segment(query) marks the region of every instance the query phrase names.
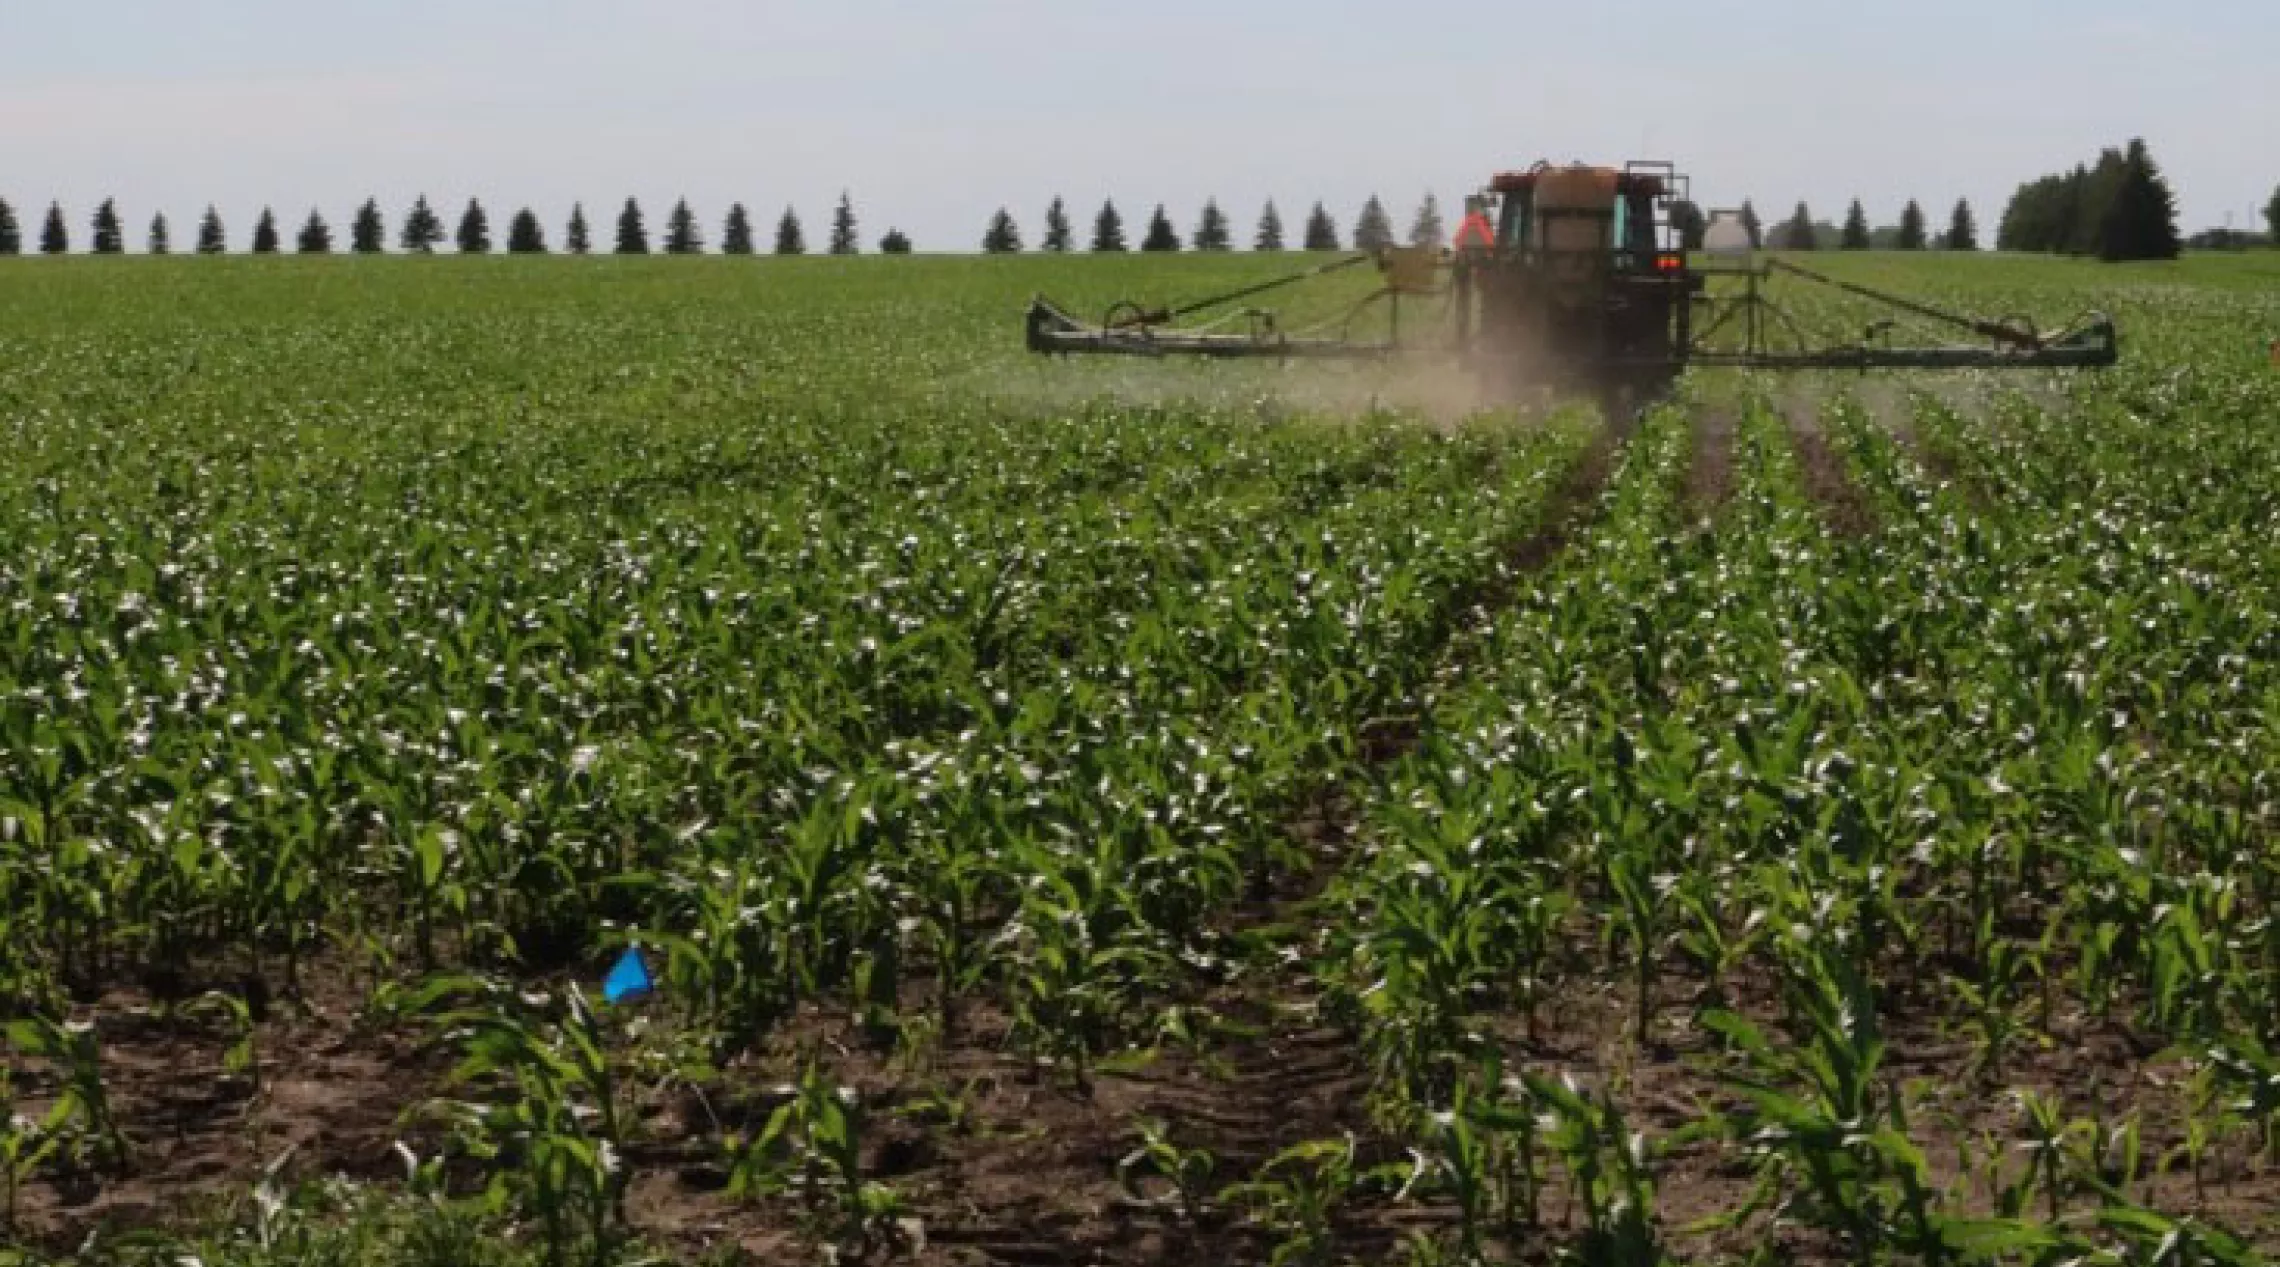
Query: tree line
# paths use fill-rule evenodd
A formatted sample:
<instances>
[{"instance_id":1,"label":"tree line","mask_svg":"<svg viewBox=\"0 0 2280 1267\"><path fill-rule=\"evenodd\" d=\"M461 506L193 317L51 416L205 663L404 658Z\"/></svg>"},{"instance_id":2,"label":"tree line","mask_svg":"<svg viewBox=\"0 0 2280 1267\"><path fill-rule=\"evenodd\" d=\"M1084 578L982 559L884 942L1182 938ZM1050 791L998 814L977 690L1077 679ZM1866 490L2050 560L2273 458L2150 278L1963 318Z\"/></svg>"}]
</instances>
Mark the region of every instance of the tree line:
<instances>
[{"instance_id":1,"label":"tree line","mask_svg":"<svg viewBox=\"0 0 2280 1267\"><path fill-rule=\"evenodd\" d=\"M2001 250L2091 255L2114 260L2174 258L2181 249L2173 194L2141 139L2102 153L2098 161L2022 184L2003 214L1995 245ZM1854 199L1841 225L1818 220L1802 200L1788 219L1768 228L1748 200L1737 213L1753 247L1795 250L1979 250L1978 220L1968 200L1957 200L1944 231L1935 233L1918 201L1909 200L1895 224L1872 227L1862 201ZM461 253L482 254L494 250L491 221L480 201L471 198L452 233L423 194L402 217L393 241L402 252L430 253L448 241ZM1377 251L1402 243L1437 248L1447 241L1447 223L1433 194L1423 197L1403 238L1380 197L1372 194L1357 214L1350 241L1354 251ZM1234 250L1234 227L1215 199L1208 199L1185 238L1160 203L1154 207L1136 249L1145 252ZM668 254L703 254L708 246L697 218L684 198L674 205L656 249ZM352 217L346 249L361 255L387 251L389 228L377 201L368 199ZM654 245L637 199L628 198L618 215L610 249L615 254L650 254ZM1337 252L1347 246L1337 221L1319 200L1304 219L1296 249ZM1132 250L1123 217L1111 199L1096 212L1085 248L1099 254ZM542 254L554 249L536 215L526 207L511 217L502 247L509 254ZM725 255L756 255L760 248L750 212L739 202L725 216L717 248ZM1000 207L990 218L979 243L987 254L1017 253L1027 248L1023 232L1010 209ZM123 254L126 240L115 201L106 198L92 217L90 250L97 254ZM1056 196L1045 211L1039 250L1060 253L1079 249L1065 200ZM826 251L836 256L861 252L853 200L843 192L833 214ZM1271 198L1261 210L1248 244L1256 252L1290 249L1284 218ZM319 211L312 210L292 240L297 253L326 254L335 250L334 232ZM781 256L808 253L805 231L795 208L778 217L770 249ZM71 237L61 205L50 203L36 249L55 256L71 251ZM1708 223L1700 209L1683 201L1672 207L1672 224L1689 250L1701 248ZM582 256L597 249L582 205L574 206L561 239L561 250ZM198 225L194 248L201 255L227 252L225 224L210 205ZM249 244L256 255L283 252L284 236L271 209L262 210ZM21 254L25 245L15 211L0 197L0 255ZM169 223L162 213L150 222L146 242L152 254L168 254L173 246ZM891 228L876 244L883 254L907 254L914 248L908 235ZM2273 242L2280 242L2280 188L2264 210Z\"/></svg>"},{"instance_id":2,"label":"tree line","mask_svg":"<svg viewBox=\"0 0 2280 1267\"><path fill-rule=\"evenodd\" d=\"M462 254L487 254L495 249L491 218L479 199L471 199L451 231L423 194L402 216L393 239L398 250L426 255L447 242ZM384 254L391 240L387 220L376 199L367 199L351 218L346 249L357 254ZM706 251L705 233L685 198L675 204L655 248L665 254L698 254ZM652 238L638 199L628 198L618 215L610 250L615 254L642 255L653 252ZM553 249L539 219L527 206L510 217L502 247L509 254L546 254ZM91 222L90 253L123 254L126 240L115 200L107 199L97 209ZM719 248L723 254L746 255L759 253L753 220L743 203L736 203L724 219ZM835 256L860 253L857 217L850 197L843 193L834 211L826 250ZM336 248L334 232L321 211L312 209L293 238L293 249L300 254L331 254ZM36 243L41 254L62 255L72 251L70 231L60 204L50 203ZM771 250L777 255L807 254L806 233L796 210L788 206L777 221ZM217 209L210 205L199 221L193 249L200 254L223 254L229 251L226 227ZM285 238L273 210L264 207L250 236L249 249L254 254L283 254ZM582 202L573 206L561 239L563 251L583 256L597 249ZM0 256L24 252L23 232L11 205L0 197ZM172 254L174 243L169 219L159 212L147 227L146 250L157 255ZM878 250L891 254L911 252L910 238L892 228L878 242Z\"/></svg>"},{"instance_id":3,"label":"tree line","mask_svg":"<svg viewBox=\"0 0 2280 1267\"><path fill-rule=\"evenodd\" d=\"M555 249L537 216L527 206L511 216L503 244L495 242L490 215L479 199L470 199L451 230L423 194L402 216L392 237L396 250L428 254L448 243L462 254L487 254L499 245L509 254L544 254ZM708 249L704 231L685 198L676 203L654 245L638 200L629 197L619 212L609 250L616 254L702 254ZM1233 250L1232 224L1215 200L1208 200L1190 238L1184 241L1162 204L1157 205L1137 249L1142 251ZM345 249L356 254L384 254L392 241L388 222L377 201L369 198L351 218ZM1392 218L1374 194L1362 207L1351 239L1356 250L1374 251L1399 244ZM115 200L106 198L93 215L89 247L93 254L124 254L127 240ZM742 202L731 206L721 227L718 251L732 256L759 253L753 219ZM1121 214L1111 199L1095 215L1089 247L1098 253L1131 250ZM1344 247L1337 222L1319 201L1304 222L1300 250L1335 251ZM843 193L833 215L827 249L833 255L860 254L857 216L850 196ZM335 232L320 210L312 209L291 240L297 254L329 254L336 250ZM1428 193L1415 213L1406 241L1436 248L1446 240L1446 226L1436 198ZM981 241L985 253L1011 253L1025 249L1022 233L1010 211L1001 208L991 218ZM39 253L62 256L74 249L70 228L60 203L50 203L36 242ZM1063 252L1075 249L1076 237L1063 199L1055 197L1046 212L1041 250ZM796 209L787 207L776 223L771 250L780 256L808 253L805 231ZM198 254L224 254L230 250L226 226L216 207L208 206L199 222L193 248ZM262 209L248 243L252 254L279 254L286 250L285 235L272 209ZM574 205L560 240L563 252L582 255L598 249L582 203ZM1263 210L1250 246L1261 251L1286 250L1284 222L1271 199ZM0 197L0 255L20 254L26 249L15 210ZM175 243L168 218L161 212L150 221L145 241L150 254L171 254ZM883 254L909 254L914 244L900 229L890 229L876 244Z\"/></svg>"},{"instance_id":4,"label":"tree line","mask_svg":"<svg viewBox=\"0 0 2280 1267\"><path fill-rule=\"evenodd\" d=\"M1920 202L1909 199L1895 225L1872 226L1864 204L1857 198L1851 202L1841 226L1817 219L1806 202L1800 201L1789 218L1762 231L1752 223L1753 210L1745 204L1744 223L1751 226L1752 241L1779 250L1924 250L1975 251L1980 249L1979 223L1968 199L1959 199L1951 210L1945 230L1935 232Z\"/></svg>"}]
</instances>

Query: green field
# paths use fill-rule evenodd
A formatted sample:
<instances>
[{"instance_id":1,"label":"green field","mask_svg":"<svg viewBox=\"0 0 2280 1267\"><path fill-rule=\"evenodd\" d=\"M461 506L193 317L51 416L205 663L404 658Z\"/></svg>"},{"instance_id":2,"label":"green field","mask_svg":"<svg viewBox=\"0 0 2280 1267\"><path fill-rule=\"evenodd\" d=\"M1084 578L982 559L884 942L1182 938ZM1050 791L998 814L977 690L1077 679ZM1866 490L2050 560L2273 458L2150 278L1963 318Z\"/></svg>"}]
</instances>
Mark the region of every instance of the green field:
<instances>
[{"instance_id":1,"label":"green field","mask_svg":"<svg viewBox=\"0 0 2280 1267\"><path fill-rule=\"evenodd\" d=\"M1091 313L1126 295L1173 300L1275 275L1297 258L0 260L0 1022L0 1262L449 1263L1836 1262L2234 1264L2280 1254L2280 370L2280 254L2125 267L1987 257L1828 257L1830 270L1988 314L2113 312L2125 364L2095 375L1698 375L1635 419L1583 405L1490 409L1436 370L1066 363L1027 357L1018 320L1034 291ZM647 998L606 1005L599 982L630 945L656 979ZM1354 275L1300 305L1324 316L1372 284ZM1800 294L1808 314L1844 326L1851 308Z\"/></svg>"}]
</instances>

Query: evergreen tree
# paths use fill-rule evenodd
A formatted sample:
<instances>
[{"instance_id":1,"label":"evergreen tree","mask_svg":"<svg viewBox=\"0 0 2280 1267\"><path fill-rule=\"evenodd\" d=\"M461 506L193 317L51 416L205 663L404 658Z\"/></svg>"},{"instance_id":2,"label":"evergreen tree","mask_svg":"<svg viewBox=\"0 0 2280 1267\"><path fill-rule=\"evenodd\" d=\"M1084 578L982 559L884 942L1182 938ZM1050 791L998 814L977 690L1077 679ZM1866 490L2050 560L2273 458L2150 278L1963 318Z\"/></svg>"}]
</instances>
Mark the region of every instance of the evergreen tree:
<instances>
[{"instance_id":1,"label":"evergreen tree","mask_svg":"<svg viewBox=\"0 0 2280 1267\"><path fill-rule=\"evenodd\" d=\"M209 205L201 221L196 247L197 253L204 255L219 255L227 252L224 224L214 206Z\"/></svg>"},{"instance_id":2,"label":"evergreen tree","mask_svg":"<svg viewBox=\"0 0 2280 1267\"><path fill-rule=\"evenodd\" d=\"M164 213L159 213L154 216L150 226L148 238L148 252L153 255L169 255L171 250L171 238L169 225Z\"/></svg>"},{"instance_id":3,"label":"evergreen tree","mask_svg":"<svg viewBox=\"0 0 2280 1267\"><path fill-rule=\"evenodd\" d=\"M722 245L722 253L730 255L750 255L754 253L754 236L748 212L741 202L732 205L724 225Z\"/></svg>"},{"instance_id":4,"label":"evergreen tree","mask_svg":"<svg viewBox=\"0 0 2280 1267\"><path fill-rule=\"evenodd\" d=\"M1871 230L1861 202L1856 198L1850 205L1840 236L1840 248L1846 250L1868 250L1872 244Z\"/></svg>"},{"instance_id":5,"label":"evergreen tree","mask_svg":"<svg viewBox=\"0 0 2280 1267\"><path fill-rule=\"evenodd\" d=\"M1707 218L1699 206L1690 201L1678 200L1671 204L1669 214L1671 225L1679 240L1680 249L1688 251L1701 250L1704 244L1708 225Z\"/></svg>"},{"instance_id":6,"label":"evergreen tree","mask_svg":"<svg viewBox=\"0 0 2280 1267\"><path fill-rule=\"evenodd\" d=\"M2263 213L2267 224L2267 234L2271 245L2280 246L2280 187L2276 187L2271 199L2266 205Z\"/></svg>"},{"instance_id":7,"label":"evergreen tree","mask_svg":"<svg viewBox=\"0 0 2280 1267\"><path fill-rule=\"evenodd\" d=\"M2176 259L2182 252L2174 195L2142 139L2133 139L2126 152L2122 177L2103 216L2100 227L2099 258L2108 261L2159 260Z\"/></svg>"},{"instance_id":8,"label":"evergreen tree","mask_svg":"<svg viewBox=\"0 0 2280 1267\"><path fill-rule=\"evenodd\" d=\"M1919 203L1911 198L1905 207L1898 227L1897 246L1903 250L1924 250L1928 245L1928 233L1925 215Z\"/></svg>"},{"instance_id":9,"label":"evergreen tree","mask_svg":"<svg viewBox=\"0 0 2280 1267\"><path fill-rule=\"evenodd\" d=\"M487 214L476 199L471 199L460 220L455 237L457 248L462 254L487 254L492 247Z\"/></svg>"},{"instance_id":10,"label":"evergreen tree","mask_svg":"<svg viewBox=\"0 0 2280 1267\"><path fill-rule=\"evenodd\" d=\"M1153 213L1148 230L1139 248L1144 252L1166 253L1177 252L1182 249L1182 244L1162 204L1158 204Z\"/></svg>"},{"instance_id":11,"label":"evergreen tree","mask_svg":"<svg viewBox=\"0 0 2280 1267\"><path fill-rule=\"evenodd\" d=\"M856 217L849 195L844 191L834 213L833 226L829 247L829 253L836 256L854 255L860 252Z\"/></svg>"},{"instance_id":12,"label":"evergreen tree","mask_svg":"<svg viewBox=\"0 0 2280 1267\"><path fill-rule=\"evenodd\" d=\"M806 254L803 228L794 208L787 206L779 221L775 239L774 253L781 256L797 256Z\"/></svg>"},{"instance_id":13,"label":"evergreen tree","mask_svg":"<svg viewBox=\"0 0 2280 1267\"><path fill-rule=\"evenodd\" d=\"M982 240L982 249L988 254L1006 254L1017 253L1022 250L1022 243L1018 228L1009 211L1001 207L994 214Z\"/></svg>"},{"instance_id":14,"label":"evergreen tree","mask_svg":"<svg viewBox=\"0 0 2280 1267\"><path fill-rule=\"evenodd\" d=\"M647 255L650 249L643 216L636 199L629 196L618 219L616 231L615 253L621 255Z\"/></svg>"},{"instance_id":15,"label":"evergreen tree","mask_svg":"<svg viewBox=\"0 0 2280 1267\"><path fill-rule=\"evenodd\" d=\"M280 249L282 240L271 208L264 207L253 235L251 249L254 254L276 254Z\"/></svg>"},{"instance_id":16,"label":"evergreen tree","mask_svg":"<svg viewBox=\"0 0 2280 1267\"><path fill-rule=\"evenodd\" d=\"M675 255L701 254L703 249L702 237L696 218L684 198L678 201L669 216L668 229L664 247L664 253Z\"/></svg>"},{"instance_id":17,"label":"evergreen tree","mask_svg":"<svg viewBox=\"0 0 2280 1267\"><path fill-rule=\"evenodd\" d=\"M1321 202L1317 202L1313 207L1306 224L1303 239L1303 249L1310 251L1337 251L1341 249L1341 243L1336 223Z\"/></svg>"},{"instance_id":18,"label":"evergreen tree","mask_svg":"<svg viewBox=\"0 0 2280 1267\"><path fill-rule=\"evenodd\" d=\"M1944 249L1955 251L1975 251L1979 249L1976 220L1968 200L1959 199L1952 212L1950 226L1942 241Z\"/></svg>"},{"instance_id":19,"label":"evergreen tree","mask_svg":"<svg viewBox=\"0 0 2280 1267\"><path fill-rule=\"evenodd\" d=\"M1414 247L1438 249L1446 244L1447 236L1444 220L1435 195L1428 191L1414 217L1410 233L1409 244Z\"/></svg>"},{"instance_id":20,"label":"evergreen tree","mask_svg":"<svg viewBox=\"0 0 2280 1267\"><path fill-rule=\"evenodd\" d=\"M1279 252L1285 249L1284 227L1275 202L1271 198L1265 205L1260 217L1253 244L1255 250L1261 252Z\"/></svg>"},{"instance_id":21,"label":"evergreen tree","mask_svg":"<svg viewBox=\"0 0 2280 1267\"><path fill-rule=\"evenodd\" d=\"M407 214L401 227L399 241L404 251L424 254L431 253L435 245L443 241L445 236L441 220L423 194L417 197L414 206Z\"/></svg>"},{"instance_id":22,"label":"evergreen tree","mask_svg":"<svg viewBox=\"0 0 2280 1267\"><path fill-rule=\"evenodd\" d=\"M1737 217L1748 234L1751 250L1760 249L1764 244L1764 228L1762 222L1751 201L1746 199Z\"/></svg>"},{"instance_id":23,"label":"evergreen tree","mask_svg":"<svg viewBox=\"0 0 2280 1267\"><path fill-rule=\"evenodd\" d=\"M123 231L114 200L107 198L99 207L93 220L91 250L96 255L115 255L124 253Z\"/></svg>"},{"instance_id":24,"label":"evergreen tree","mask_svg":"<svg viewBox=\"0 0 2280 1267\"><path fill-rule=\"evenodd\" d=\"M581 203L574 203L573 211L566 227L565 248L568 253L578 256L587 255L591 249L590 230Z\"/></svg>"},{"instance_id":25,"label":"evergreen tree","mask_svg":"<svg viewBox=\"0 0 2280 1267\"><path fill-rule=\"evenodd\" d=\"M0 199L0 256L15 256L20 254L22 249L21 229L12 206L4 199Z\"/></svg>"},{"instance_id":26,"label":"evergreen tree","mask_svg":"<svg viewBox=\"0 0 2280 1267\"><path fill-rule=\"evenodd\" d=\"M375 199L368 198L358 211L352 223L351 236L351 250L358 254L369 255L383 253L385 241L385 227L383 217Z\"/></svg>"},{"instance_id":27,"label":"evergreen tree","mask_svg":"<svg viewBox=\"0 0 2280 1267\"><path fill-rule=\"evenodd\" d=\"M898 229L891 228L880 240L879 247L882 254L891 255L909 255L912 251L912 244L910 239Z\"/></svg>"},{"instance_id":28,"label":"evergreen tree","mask_svg":"<svg viewBox=\"0 0 2280 1267\"><path fill-rule=\"evenodd\" d=\"M333 246L331 230L319 211L313 208L298 235L296 245L299 254L330 254Z\"/></svg>"},{"instance_id":29,"label":"evergreen tree","mask_svg":"<svg viewBox=\"0 0 2280 1267\"><path fill-rule=\"evenodd\" d=\"M548 248L540 221L532 210L527 207L519 210L511 220L506 246L508 253L528 255L548 253Z\"/></svg>"},{"instance_id":30,"label":"evergreen tree","mask_svg":"<svg viewBox=\"0 0 2280 1267\"><path fill-rule=\"evenodd\" d=\"M1056 195L1049 206L1045 218L1046 230L1041 249L1053 253L1066 253L1072 248L1073 234L1062 197Z\"/></svg>"},{"instance_id":31,"label":"evergreen tree","mask_svg":"<svg viewBox=\"0 0 2280 1267\"><path fill-rule=\"evenodd\" d=\"M1194 250L1205 252L1223 252L1231 249L1231 234L1226 216L1217 205L1215 199L1208 198L1201 213L1193 240Z\"/></svg>"},{"instance_id":32,"label":"evergreen tree","mask_svg":"<svg viewBox=\"0 0 2280 1267\"><path fill-rule=\"evenodd\" d=\"M41 253L49 255L63 255L69 250L68 234L59 203L52 203L44 224L40 242Z\"/></svg>"},{"instance_id":33,"label":"evergreen tree","mask_svg":"<svg viewBox=\"0 0 2280 1267\"><path fill-rule=\"evenodd\" d=\"M1356 222L1353 241L1355 250L1373 253L1394 247L1396 241L1390 219L1378 197L1373 194L1366 202Z\"/></svg>"},{"instance_id":34,"label":"evergreen tree","mask_svg":"<svg viewBox=\"0 0 2280 1267\"><path fill-rule=\"evenodd\" d=\"M1782 227L1780 248L1792 250L1814 250L1819 248L1818 232L1805 202L1800 202L1790 220Z\"/></svg>"},{"instance_id":35,"label":"evergreen tree","mask_svg":"<svg viewBox=\"0 0 2280 1267\"><path fill-rule=\"evenodd\" d=\"M1112 201L1105 201L1096 218L1090 249L1097 253L1126 252L1127 246L1122 220Z\"/></svg>"}]
</instances>

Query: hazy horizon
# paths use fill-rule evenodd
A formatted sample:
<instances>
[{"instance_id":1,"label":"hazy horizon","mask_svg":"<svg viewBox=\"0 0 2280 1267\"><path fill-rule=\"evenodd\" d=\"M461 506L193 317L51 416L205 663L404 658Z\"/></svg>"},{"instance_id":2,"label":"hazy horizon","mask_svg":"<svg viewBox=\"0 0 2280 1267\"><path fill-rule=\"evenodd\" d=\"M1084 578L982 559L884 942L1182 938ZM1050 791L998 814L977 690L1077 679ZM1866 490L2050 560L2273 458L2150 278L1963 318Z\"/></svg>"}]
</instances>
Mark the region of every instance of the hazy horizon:
<instances>
[{"instance_id":1,"label":"hazy horizon","mask_svg":"<svg viewBox=\"0 0 2280 1267\"><path fill-rule=\"evenodd\" d=\"M601 249L625 197L639 197L654 241L676 199L688 198L713 249L730 203L747 204L764 250L783 206L796 206L818 250L841 190L854 197L865 251L898 226L923 250L974 250L992 211L1007 206L1034 247L1048 200L1064 195L1081 242L1102 199L1114 198L1134 239L1158 202L1188 235L1206 198L1215 196L1245 245L1264 200L1276 199L1293 243L1308 207L1322 200L1348 235L1364 198L1379 193L1401 230L1427 190L1449 207L1497 170L1550 160L1675 159L1709 208L1752 200L1770 224L1803 200L1832 222L1857 195L1880 226L1914 196L1937 229L1958 196L1972 201L1987 243L2015 186L2142 135L2178 191L2181 229L2248 228L2280 179L2280 5L2188 0L2154 18L2114 0L1988 6L1929 0L1896 19L1787 0L1754 5L1747 19L1651 0L1624 7L1443 5L1407 29L1378 7L1257 0L1243 8L1166 0L1144 10L1006 0L907 12L877 0L822 6L699 0L663 11L595 0L496 0L473 13L433 0L307 10L275 0L223 0L199 10L127 0L104 7L25 0L0 54L0 186L31 242L51 200L62 203L77 252L99 201L116 197L131 250L162 210L182 251L207 204L220 208L233 250L243 250L262 207L273 207L286 240L314 206L344 244L353 209L376 196L394 237L405 210L424 192L450 228L470 196L483 200L499 243L515 209L531 206L558 248L572 202L582 201Z\"/></svg>"}]
</instances>

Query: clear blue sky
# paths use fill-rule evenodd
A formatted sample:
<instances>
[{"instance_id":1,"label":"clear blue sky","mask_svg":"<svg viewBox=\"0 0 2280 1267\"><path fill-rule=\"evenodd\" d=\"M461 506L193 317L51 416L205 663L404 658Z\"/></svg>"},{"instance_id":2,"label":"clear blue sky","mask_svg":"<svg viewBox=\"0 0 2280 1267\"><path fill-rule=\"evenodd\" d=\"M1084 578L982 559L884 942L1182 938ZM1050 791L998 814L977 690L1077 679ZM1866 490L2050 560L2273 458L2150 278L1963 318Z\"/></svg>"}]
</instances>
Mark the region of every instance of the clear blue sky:
<instances>
[{"instance_id":1,"label":"clear blue sky","mask_svg":"<svg viewBox=\"0 0 2280 1267\"><path fill-rule=\"evenodd\" d=\"M1752 196L1770 219L1805 198L1826 219L1858 195L1882 224L1914 195L1939 219L1958 195L1971 197L1988 232L2017 181L2143 134L2179 190L2187 230L2248 218L2280 182L2280 3L2269 0L1924 0L1858 6L1837 0L1346 3L1341 0L1060 0L689 0L651 5L592 0L0 0L0 194L32 214L61 198L82 244L94 202L117 195L136 243L153 209L169 212L179 242L207 202L219 204L239 247L260 207L272 204L289 227L317 205L336 225L369 193L395 218L423 190L450 216L478 195L500 223L518 205L538 208L554 236L576 198L601 222L637 194L656 228L675 197L688 196L715 238L727 204L745 200L764 223L787 203L799 206L814 236L842 187L854 193L867 246L892 223L931 249L969 249L1001 202L1035 241L1045 201L1063 192L1083 223L1106 196L1135 220L1163 201L1186 230L1206 195L1216 195L1245 231L1269 194L1292 220L1321 198L1348 229L1360 200L1377 190L1402 218L1428 188L1451 201L1499 169L1549 159L1673 157L1694 174L1700 200L1715 207Z\"/></svg>"}]
</instances>

